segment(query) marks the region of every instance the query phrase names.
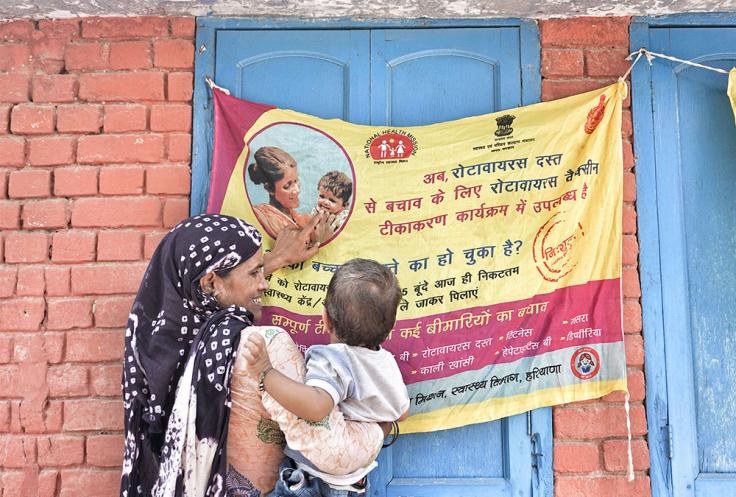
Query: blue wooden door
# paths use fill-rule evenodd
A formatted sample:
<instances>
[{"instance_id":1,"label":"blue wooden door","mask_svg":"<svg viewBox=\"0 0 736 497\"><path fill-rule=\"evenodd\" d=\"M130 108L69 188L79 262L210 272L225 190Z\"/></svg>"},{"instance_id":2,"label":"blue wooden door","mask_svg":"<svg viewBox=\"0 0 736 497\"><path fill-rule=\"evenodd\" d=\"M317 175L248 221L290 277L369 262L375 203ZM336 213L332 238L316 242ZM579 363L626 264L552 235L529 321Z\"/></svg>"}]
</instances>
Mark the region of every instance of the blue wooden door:
<instances>
[{"instance_id":1,"label":"blue wooden door","mask_svg":"<svg viewBox=\"0 0 736 497\"><path fill-rule=\"evenodd\" d=\"M642 255L645 314L652 326L661 325L661 339L652 339L651 347L661 347L662 355L657 359L651 350L653 369L646 382L665 381L652 386L650 414L650 433L666 432L666 450L656 444L652 447L655 497L715 497L736 495L736 318L736 127L726 94L727 76L673 62L656 60L651 67L653 150L652 167L639 189L639 197L652 205L652 210L644 210L642 222ZM736 66L736 27L658 27L649 30L650 50L724 69ZM655 288L648 284L650 274L660 279ZM657 411L653 406L663 399L667 410ZM659 275L649 262L659 260Z\"/></svg>"},{"instance_id":2,"label":"blue wooden door","mask_svg":"<svg viewBox=\"0 0 736 497\"><path fill-rule=\"evenodd\" d=\"M538 52L535 33L519 26L439 29L212 29L212 21L203 20L198 31L198 43L216 43L216 53L209 63L198 62L198 73L205 71L236 96L309 113L326 118L338 118L357 123L380 125L418 125L485 113L531 103L538 98L538 66L527 78L525 89L522 84L522 39L529 39L527 50ZM380 454L379 468L371 474L370 491L371 496L445 496L524 497L533 495L551 496L551 425L549 409L541 409L533 416L524 414L499 421L435 433L402 436L394 446ZM208 105L204 93L199 104L200 113ZM193 193L193 212L199 212L200 205ZM199 141L206 145L205 129ZM195 169L198 160L195 144Z\"/></svg>"}]
</instances>

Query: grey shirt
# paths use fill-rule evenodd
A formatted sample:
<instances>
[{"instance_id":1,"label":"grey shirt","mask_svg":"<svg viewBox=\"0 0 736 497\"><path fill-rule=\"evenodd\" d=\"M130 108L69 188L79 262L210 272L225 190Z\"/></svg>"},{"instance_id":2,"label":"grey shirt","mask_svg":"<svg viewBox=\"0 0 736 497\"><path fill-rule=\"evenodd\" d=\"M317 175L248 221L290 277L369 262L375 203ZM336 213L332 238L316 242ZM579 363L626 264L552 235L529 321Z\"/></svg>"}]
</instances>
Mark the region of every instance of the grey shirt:
<instances>
[{"instance_id":1,"label":"grey shirt","mask_svg":"<svg viewBox=\"0 0 736 497\"><path fill-rule=\"evenodd\" d=\"M306 353L306 384L323 389L328 393L347 419L357 421L388 422L397 420L409 407L408 393L397 364L392 354L383 348L376 350L339 343L325 345L316 345L309 348Z\"/></svg>"}]
</instances>

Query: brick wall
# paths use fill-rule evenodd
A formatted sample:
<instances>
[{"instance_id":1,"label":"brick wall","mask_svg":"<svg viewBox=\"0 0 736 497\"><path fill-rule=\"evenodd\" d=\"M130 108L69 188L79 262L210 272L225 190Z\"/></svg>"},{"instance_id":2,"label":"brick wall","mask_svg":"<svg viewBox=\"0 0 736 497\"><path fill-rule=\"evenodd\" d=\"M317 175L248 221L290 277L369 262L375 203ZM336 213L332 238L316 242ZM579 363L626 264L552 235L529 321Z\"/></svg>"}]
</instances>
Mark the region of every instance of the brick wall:
<instances>
[{"instance_id":1,"label":"brick wall","mask_svg":"<svg viewBox=\"0 0 736 497\"><path fill-rule=\"evenodd\" d=\"M0 320L0 496L38 496L117 495L121 456L122 409L119 394L122 328L147 260L166 229L187 215L190 174L192 72L194 23L191 18L129 18L50 21L16 21L0 26ZM636 480L626 482L626 430L622 395L616 394L597 400L554 408L556 496L650 496L645 421L642 327L638 273L631 114L624 110L624 323L632 406L633 448ZM541 22L543 97L546 101L610 84L626 70L629 18L579 18Z\"/></svg>"},{"instance_id":2,"label":"brick wall","mask_svg":"<svg viewBox=\"0 0 736 497\"><path fill-rule=\"evenodd\" d=\"M634 482L627 482L627 449L625 412L622 394L615 393L596 400L565 405L553 408L555 493L559 497L596 496L602 497L651 496L649 477L649 455L646 438L647 428L644 401L644 387L641 295L638 270L638 243L636 235L636 196L630 103L628 98L624 103L622 132L624 165L623 252L624 326L631 406L632 447L635 475ZM542 100L551 100L587 91L612 83L628 69L629 65L624 59L628 54L630 17L580 18L540 21L542 89Z\"/></svg>"},{"instance_id":3,"label":"brick wall","mask_svg":"<svg viewBox=\"0 0 736 497\"><path fill-rule=\"evenodd\" d=\"M166 229L187 216L190 185L191 113L194 22L192 18L130 18L50 21L17 21L0 25L0 327L0 496L48 496L117 495L122 455L120 388L123 328L146 263Z\"/></svg>"}]
</instances>

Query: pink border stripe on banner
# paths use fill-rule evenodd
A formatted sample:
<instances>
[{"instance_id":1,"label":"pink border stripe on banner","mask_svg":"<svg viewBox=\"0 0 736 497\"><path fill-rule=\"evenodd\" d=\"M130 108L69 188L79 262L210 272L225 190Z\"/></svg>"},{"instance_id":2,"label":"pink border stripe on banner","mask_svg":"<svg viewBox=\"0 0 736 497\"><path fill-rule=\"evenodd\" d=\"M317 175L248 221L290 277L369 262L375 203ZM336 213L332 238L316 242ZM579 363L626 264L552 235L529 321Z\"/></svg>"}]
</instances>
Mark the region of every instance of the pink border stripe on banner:
<instances>
[{"instance_id":1,"label":"pink border stripe on banner","mask_svg":"<svg viewBox=\"0 0 736 497\"><path fill-rule=\"evenodd\" d=\"M564 348L623 341L620 308L620 284L618 279L593 281L586 284L563 288L527 299L488 306L480 306L408 320L398 320L385 347L395 354L405 379L409 384L448 376L465 371L480 369L492 364L507 363ZM265 307L262 322L276 325L288 330L299 345L306 346L330 341L326 333L318 334L317 325L322 317L318 315L307 316L293 313L277 307Z\"/></svg>"}]
</instances>

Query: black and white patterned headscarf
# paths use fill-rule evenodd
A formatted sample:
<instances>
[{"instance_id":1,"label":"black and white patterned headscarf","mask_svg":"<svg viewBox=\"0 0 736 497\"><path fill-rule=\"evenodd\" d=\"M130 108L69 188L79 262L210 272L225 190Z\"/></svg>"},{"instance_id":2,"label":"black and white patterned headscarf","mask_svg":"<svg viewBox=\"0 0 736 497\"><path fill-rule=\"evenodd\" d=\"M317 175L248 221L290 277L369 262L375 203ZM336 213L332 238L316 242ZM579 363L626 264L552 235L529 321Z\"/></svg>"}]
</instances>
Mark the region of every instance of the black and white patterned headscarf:
<instances>
[{"instance_id":1,"label":"black and white patterned headscarf","mask_svg":"<svg viewBox=\"0 0 736 497\"><path fill-rule=\"evenodd\" d=\"M125 420L125 449L120 497L149 496L215 496L224 495L225 445L230 408L230 372L242 329L251 325L253 316L243 307L219 308L216 299L200 290L200 278L211 271L223 274L252 257L261 247L261 235L254 227L237 218L219 215L199 215L183 221L163 238L150 262L133 305L126 330L123 378Z\"/></svg>"}]
</instances>

